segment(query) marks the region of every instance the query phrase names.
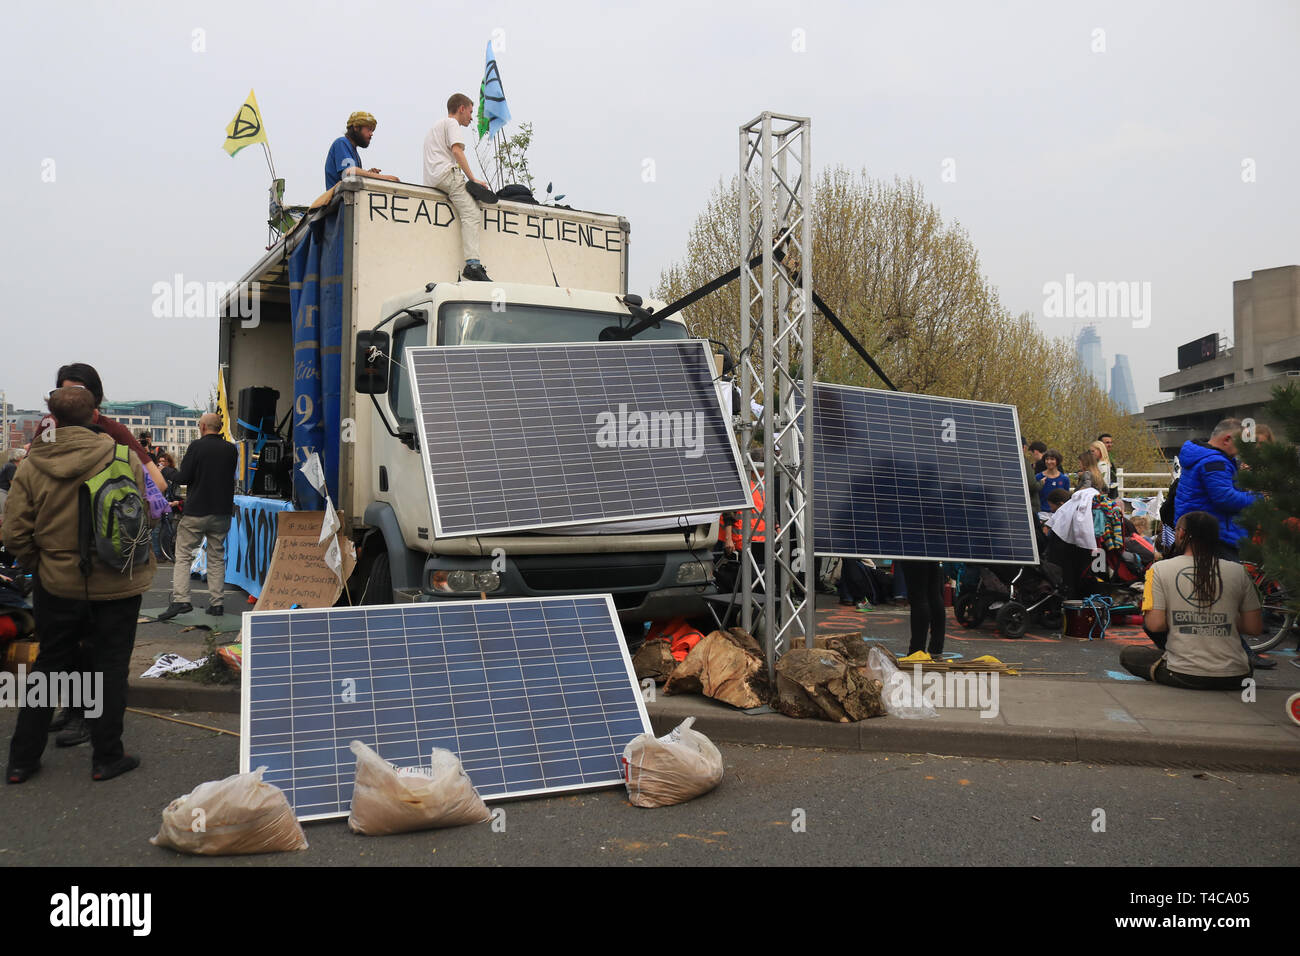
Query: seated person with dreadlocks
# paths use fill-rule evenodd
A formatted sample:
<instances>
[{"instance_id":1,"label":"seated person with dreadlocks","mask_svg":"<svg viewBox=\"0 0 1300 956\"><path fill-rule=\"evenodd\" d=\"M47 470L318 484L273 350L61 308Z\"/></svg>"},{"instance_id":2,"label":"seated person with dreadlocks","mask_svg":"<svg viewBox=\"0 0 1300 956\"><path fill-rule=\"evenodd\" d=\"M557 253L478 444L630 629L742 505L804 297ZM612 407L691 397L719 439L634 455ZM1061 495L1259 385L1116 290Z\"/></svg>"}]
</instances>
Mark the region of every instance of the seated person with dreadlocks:
<instances>
[{"instance_id":1,"label":"seated person with dreadlocks","mask_svg":"<svg viewBox=\"0 0 1300 956\"><path fill-rule=\"evenodd\" d=\"M1241 689L1243 679L1253 674L1240 634L1258 634L1263 625L1260 600L1254 585L1240 564L1215 557L1219 541L1219 522L1210 513L1195 510L1178 519L1172 556L1154 564L1149 573L1150 608L1144 601L1144 628L1158 647L1127 647L1121 652L1120 663L1127 671L1141 678L1174 687L1194 689Z\"/></svg>"}]
</instances>

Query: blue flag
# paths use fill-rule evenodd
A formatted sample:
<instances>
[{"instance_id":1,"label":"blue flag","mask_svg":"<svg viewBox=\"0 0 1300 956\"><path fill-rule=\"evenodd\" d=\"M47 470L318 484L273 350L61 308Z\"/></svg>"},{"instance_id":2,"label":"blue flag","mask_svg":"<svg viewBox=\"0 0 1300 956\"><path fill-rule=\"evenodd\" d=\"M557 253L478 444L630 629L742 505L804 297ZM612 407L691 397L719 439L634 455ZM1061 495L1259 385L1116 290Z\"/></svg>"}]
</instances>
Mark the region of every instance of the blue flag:
<instances>
[{"instance_id":1,"label":"blue flag","mask_svg":"<svg viewBox=\"0 0 1300 956\"><path fill-rule=\"evenodd\" d=\"M480 87L478 130L480 139L489 134L494 135L502 129L511 119L503 89L500 76L491 41L489 41L486 50L485 74Z\"/></svg>"}]
</instances>

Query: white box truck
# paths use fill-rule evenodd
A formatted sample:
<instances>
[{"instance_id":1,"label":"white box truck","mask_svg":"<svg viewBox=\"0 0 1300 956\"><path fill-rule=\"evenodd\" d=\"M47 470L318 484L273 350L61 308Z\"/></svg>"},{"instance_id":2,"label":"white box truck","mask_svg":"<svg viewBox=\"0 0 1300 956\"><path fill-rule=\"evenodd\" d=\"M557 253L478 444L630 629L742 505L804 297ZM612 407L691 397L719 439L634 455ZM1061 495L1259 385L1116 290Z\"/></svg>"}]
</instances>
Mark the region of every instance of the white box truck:
<instances>
[{"instance_id":1,"label":"white box truck","mask_svg":"<svg viewBox=\"0 0 1300 956\"><path fill-rule=\"evenodd\" d=\"M226 300L220 335L220 357L232 402L246 388L272 388L293 401L294 459L300 467L316 440L298 428L321 411L304 383L316 375L323 379L327 417L318 433L332 496L358 551L358 567L348 589L354 602L381 603L487 596L505 597L610 592L625 622L699 613L712 586L711 546L716 539L718 515L698 515L494 536L436 537L403 356L409 347L538 342L595 341L604 327L634 323L626 297L629 224L620 217L517 202L482 206L481 258L493 282L463 282L460 225L446 196L433 188L349 177L335 188L333 197L260 258ZM365 380L366 355L357 356L358 334L378 329L388 334L392 361L382 394L357 391L358 360ZM639 338L685 338L688 332L677 316L645 331Z\"/></svg>"}]
</instances>

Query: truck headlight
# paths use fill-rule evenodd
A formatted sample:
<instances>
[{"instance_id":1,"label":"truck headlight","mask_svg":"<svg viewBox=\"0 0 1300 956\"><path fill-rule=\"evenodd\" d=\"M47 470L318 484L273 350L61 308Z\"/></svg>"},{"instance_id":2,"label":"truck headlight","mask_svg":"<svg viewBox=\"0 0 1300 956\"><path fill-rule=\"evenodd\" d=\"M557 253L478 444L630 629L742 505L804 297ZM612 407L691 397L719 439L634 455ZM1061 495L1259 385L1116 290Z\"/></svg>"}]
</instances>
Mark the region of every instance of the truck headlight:
<instances>
[{"instance_id":1,"label":"truck headlight","mask_svg":"<svg viewBox=\"0 0 1300 956\"><path fill-rule=\"evenodd\" d=\"M431 573L431 586L434 591L445 593L464 594L491 593L501 588L500 575L492 571L471 571L467 570L447 571L438 570Z\"/></svg>"},{"instance_id":2,"label":"truck headlight","mask_svg":"<svg viewBox=\"0 0 1300 956\"><path fill-rule=\"evenodd\" d=\"M707 583L711 576L711 568L702 561L689 561L679 566L676 576L676 583L680 585L701 584Z\"/></svg>"}]
</instances>

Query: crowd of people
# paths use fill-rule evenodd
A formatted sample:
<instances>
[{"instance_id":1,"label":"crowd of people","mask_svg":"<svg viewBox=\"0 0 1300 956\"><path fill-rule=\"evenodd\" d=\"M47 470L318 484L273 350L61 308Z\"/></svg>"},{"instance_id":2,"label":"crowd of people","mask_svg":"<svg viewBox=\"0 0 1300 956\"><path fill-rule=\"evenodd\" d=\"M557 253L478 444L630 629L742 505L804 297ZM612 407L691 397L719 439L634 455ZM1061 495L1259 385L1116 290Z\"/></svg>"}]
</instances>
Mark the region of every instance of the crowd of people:
<instances>
[{"instance_id":1,"label":"crowd of people","mask_svg":"<svg viewBox=\"0 0 1300 956\"><path fill-rule=\"evenodd\" d=\"M57 732L56 745L69 748L90 741L92 780L106 781L140 766L138 758L126 752L122 739L128 673L142 598L152 583L155 567L146 522L138 539L112 538L99 518L101 503L91 490L119 462L135 485L118 493L127 502L119 515L144 514L152 483L166 515L165 490L176 508L178 486L187 487L186 513L179 521L172 600L161 620L189 610L190 562L202 538L208 542L209 614L222 614L224 536L233 512L237 448L222 438L220 416L208 412L199 419L201 437L190 444L178 467L169 452L154 446L148 431L137 435L99 411L105 393L98 371L83 362L61 366L47 400L48 411L27 448L13 452L0 472L0 528L5 558L33 576L32 609L40 646L33 673L102 676L102 694L94 718L68 701L20 708L6 764L6 782L20 785L39 770L50 732ZM115 561L114 543L127 555L120 567Z\"/></svg>"},{"instance_id":2,"label":"crowd of people","mask_svg":"<svg viewBox=\"0 0 1300 956\"><path fill-rule=\"evenodd\" d=\"M1035 501L1042 512L1050 511L1047 498L1051 491L1060 488L1075 491L1085 488L1092 488L1112 499L1119 498L1119 467L1113 455L1114 439L1110 433L1102 433L1069 462L1059 451L1038 440L1030 442L1022 437L1022 448L1028 460L1028 479L1031 501ZM1075 470L1067 473L1066 466L1073 464Z\"/></svg>"},{"instance_id":3,"label":"crowd of people","mask_svg":"<svg viewBox=\"0 0 1300 956\"><path fill-rule=\"evenodd\" d=\"M1092 592L1090 566L1098 549L1113 557L1129 549L1141 556L1138 571L1118 580L1143 581L1143 624L1153 646L1125 648L1120 662L1130 673L1150 681L1183 688L1236 688L1257 669L1275 668L1277 662L1253 653L1242 636L1260 633L1264 625L1259 594L1239 559L1239 544L1247 532L1236 519L1259 496L1236 486L1238 444L1242 439L1242 421L1230 418L1219 423L1205 441L1188 441L1179 452L1181 476L1170 489L1162 519L1168 527L1158 543L1152 536L1152 517L1131 514L1120 493L1113 436L1105 432L1077 455L1078 469L1072 476L1063 470L1063 455L1040 441L1021 441L1028 463L1031 500L1040 506L1041 553L1062 567L1068 597L1085 597ZM945 621L944 574L938 561L885 561L880 568L870 560L844 559L839 566L837 589L840 606L864 610L905 597L909 605L910 629L908 656L943 654ZM724 515L719 537L719 551L733 556L742 549L741 515ZM1071 513L1060 517L1079 523L1078 540L1072 545L1063 521L1055 522L1059 537L1048 521L1065 507ZM755 549L765 548L766 530L756 517L753 536ZM1273 441L1271 430L1258 424L1255 440ZM762 498L756 495L755 503L761 514Z\"/></svg>"},{"instance_id":4,"label":"crowd of people","mask_svg":"<svg viewBox=\"0 0 1300 956\"><path fill-rule=\"evenodd\" d=\"M1258 591L1240 561L1239 545L1249 531L1239 523L1239 514L1258 499L1259 494L1241 489L1237 484L1239 444L1243 434L1243 421L1231 418L1218 422L1206 440L1188 440L1178 452L1179 476L1170 488L1160 516L1164 526L1159 541L1152 540L1150 516L1123 517L1124 537L1131 531L1143 538L1160 558L1146 573L1142 610L1145 630L1154 646L1126 648L1120 663L1135 676L1172 686L1191 688L1236 688L1257 669L1275 668L1277 662L1253 653L1242 636L1260 633L1264 625ZM1044 512L1054 512L1082 498L1117 498L1119 490L1112 435L1102 434L1078 455L1079 469L1072 482L1060 470L1061 456L1041 442L1022 443L1031 462L1030 492L1037 492ZM1067 557L1063 565L1067 582L1087 574L1084 566L1071 567ZM1255 426L1255 441L1273 441L1272 432L1266 425ZM1080 536L1091 539L1091 528Z\"/></svg>"}]
</instances>

